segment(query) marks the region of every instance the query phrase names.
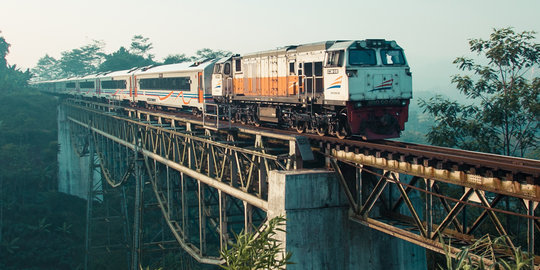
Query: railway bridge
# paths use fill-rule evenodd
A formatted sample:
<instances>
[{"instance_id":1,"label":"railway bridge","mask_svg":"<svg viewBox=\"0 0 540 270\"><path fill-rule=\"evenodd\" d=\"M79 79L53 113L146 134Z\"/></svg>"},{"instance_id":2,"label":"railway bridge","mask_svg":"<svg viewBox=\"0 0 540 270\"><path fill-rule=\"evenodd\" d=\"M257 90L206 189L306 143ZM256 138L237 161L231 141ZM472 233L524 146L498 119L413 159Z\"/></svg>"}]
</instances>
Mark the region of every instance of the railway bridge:
<instances>
[{"instance_id":1,"label":"railway bridge","mask_svg":"<svg viewBox=\"0 0 540 270\"><path fill-rule=\"evenodd\" d=\"M92 258L102 252L128 251L119 253L129 264L131 269L140 269L149 253L181 248L188 254L189 260L212 265L223 263L219 251L235 241L234 236L243 230L255 230L275 216L286 216L286 233L279 232L278 236L286 250L292 252L292 264L287 269L426 269L426 249L442 253L455 253L483 236L502 237L504 244L496 251L503 257L520 249L534 256L534 264L539 265L538 236L540 217L537 206L540 199L540 161L389 141L370 142L355 140L346 140L222 122L219 115L208 110L199 118L171 112L125 107L114 104L71 99L65 99L59 109L60 136L66 136L73 158L68 158L72 164L78 163L85 176L82 180L87 189L86 268L92 268Z\"/></svg>"}]
</instances>

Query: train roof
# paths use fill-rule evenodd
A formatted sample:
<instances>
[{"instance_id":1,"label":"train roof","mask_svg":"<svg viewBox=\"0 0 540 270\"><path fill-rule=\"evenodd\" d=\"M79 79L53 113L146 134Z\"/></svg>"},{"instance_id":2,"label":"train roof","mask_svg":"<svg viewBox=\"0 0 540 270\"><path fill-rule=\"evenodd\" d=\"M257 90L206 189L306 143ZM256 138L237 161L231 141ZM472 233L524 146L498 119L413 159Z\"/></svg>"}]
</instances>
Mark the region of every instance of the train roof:
<instances>
[{"instance_id":1,"label":"train roof","mask_svg":"<svg viewBox=\"0 0 540 270\"><path fill-rule=\"evenodd\" d=\"M210 65L214 64L215 60L207 60L209 61L190 63L188 62L173 64L154 66L152 66L135 71L135 75L149 74L160 73L179 72L184 71L201 71Z\"/></svg>"},{"instance_id":2,"label":"train roof","mask_svg":"<svg viewBox=\"0 0 540 270\"><path fill-rule=\"evenodd\" d=\"M248 53L241 56L244 57L258 57L272 55L278 55L285 54L291 51L298 52L319 51L323 50L327 50L331 47L337 44L346 42L350 43L353 41L333 40L328 41L324 41L297 45L291 45L271 50L257 52L253 53Z\"/></svg>"},{"instance_id":3,"label":"train roof","mask_svg":"<svg viewBox=\"0 0 540 270\"><path fill-rule=\"evenodd\" d=\"M130 70L125 70L115 71L98 74L97 78L106 78L113 77L126 76L130 76L132 73L133 69L128 69Z\"/></svg>"},{"instance_id":4,"label":"train roof","mask_svg":"<svg viewBox=\"0 0 540 270\"><path fill-rule=\"evenodd\" d=\"M77 79L82 80L89 80L98 78L100 76L97 74L89 74L91 75L87 75L82 77L77 78Z\"/></svg>"}]
</instances>

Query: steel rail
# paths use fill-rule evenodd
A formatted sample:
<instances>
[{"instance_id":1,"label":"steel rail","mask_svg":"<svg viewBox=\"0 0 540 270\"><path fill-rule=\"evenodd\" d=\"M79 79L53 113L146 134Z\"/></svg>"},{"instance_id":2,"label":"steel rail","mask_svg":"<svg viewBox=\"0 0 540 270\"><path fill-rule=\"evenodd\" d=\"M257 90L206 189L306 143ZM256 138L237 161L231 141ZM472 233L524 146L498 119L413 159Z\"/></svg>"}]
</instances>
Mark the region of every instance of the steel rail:
<instances>
[{"instance_id":1,"label":"steel rail","mask_svg":"<svg viewBox=\"0 0 540 270\"><path fill-rule=\"evenodd\" d=\"M455 164L462 165L468 165L474 168L487 168L515 173L521 173L530 175L536 178L540 176L540 160L536 160L485 153L456 149L434 146L422 145L389 141L382 141L378 142L351 140L350 139L340 140L336 138L326 137L317 137L317 135L304 135L313 140L340 145L344 147L371 150L381 152L385 152L411 158L421 158Z\"/></svg>"},{"instance_id":2,"label":"steel rail","mask_svg":"<svg viewBox=\"0 0 540 270\"><path fill-rule=\"evenodd\" d=\"M320 142L335 144L351 149L352 148L362 149L397 154L405 158L417 158L430 160L445 163L468 166L472 168L479 169L485 168L497 171L510 172L514 174L522 174L529 175L540 181L540 160L537 160L486 153L443 147L385 140L377 141L366 141L350 139L340 139L333 137L302 133L302 135L310 139L315 143ZM244 133L252 134L269 135L278 139L289 140L293 140L295 134L299 134L291 130L286 130L264 127L256 127L235 123L233 127ZM120 106L115 105L114 108L118 108L135 113L141 113L173 120L187 122L203 126L203 121L194 119L191 115L187 119L187 115L179 113L175 114L158 111L136 108ZM84 102L88 104L110 108L112 106L101 103L91 102L79 100L74 100L77 102Z\"/></svg>"}]
</instances>

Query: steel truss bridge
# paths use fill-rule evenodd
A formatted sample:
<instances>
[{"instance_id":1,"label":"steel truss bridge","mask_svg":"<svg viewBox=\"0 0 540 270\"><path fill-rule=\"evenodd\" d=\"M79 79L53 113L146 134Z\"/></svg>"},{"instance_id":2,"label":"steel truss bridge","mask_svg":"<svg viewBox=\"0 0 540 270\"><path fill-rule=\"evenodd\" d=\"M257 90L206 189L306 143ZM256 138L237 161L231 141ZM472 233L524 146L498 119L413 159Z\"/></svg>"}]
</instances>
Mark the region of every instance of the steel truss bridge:
<instances>
[{"instance_id":1,"label":"steel truss bridge","mask_svg":"<svg viewBox=\"0 0 540 270\"><path fill-rule=\"evenodd\" d=\"M348 200L350 220L440 253L455 252L485 235L503 236L506 243L498 252L503 256L513 253L518 247L534 256L534 264L540 264L538 233L540 229L540 216L537 206L540 199L540 161L389 141L373 142L341 140L313 135L300 136L291 132L231 124L215 121L211 124L206 120L175 114L66 98L62 106L67 113L73 147L80 156L90 156L91 184L88 195L87 254L118 249L130 250L125 255L133 270L138 268L147 252L181 248L198 262L208 264L223 264L219 251L235 240L233 234L264 226L268 210L268 172L275 170L293 170L301 168L325 168L334 172ZM116 244L108 240L113 233L123 236L123 240Z\"/></svg>"}]
</instances>

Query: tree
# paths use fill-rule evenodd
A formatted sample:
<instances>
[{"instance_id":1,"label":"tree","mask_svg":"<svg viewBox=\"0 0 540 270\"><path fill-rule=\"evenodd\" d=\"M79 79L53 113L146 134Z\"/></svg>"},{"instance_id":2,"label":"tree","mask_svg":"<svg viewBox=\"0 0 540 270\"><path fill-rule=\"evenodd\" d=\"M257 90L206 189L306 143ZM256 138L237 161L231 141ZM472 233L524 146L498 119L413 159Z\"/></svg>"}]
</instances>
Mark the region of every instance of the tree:
<instances>
[{"instance_id":1,"label":"tree","mask_svg":"<svg viewBox=\"0 0 540 270\"><path fill-rule=\"evenodd\" d=\"M177 54L173 55L168 55L164 60L163 64L171 64L187 62L191 60L191 58L186 56L185 54Z\"/></svg>"},{"instance_id":2,"label":"tree","mask_svg":"<svg viewBox=\"0 0 540 270\"><path fill-rule=\"evenodd\" d=\"M153 45L150 41L149 43L149 38L146 38L141 35L134 35L132 39L130 50L131 53L144 57L151 60L153 59L154 55L149 53L150 50L153 49Z\"/></svg>"},{"instance_id":3,"label":"tree","mask_svg":"<svg viewBox=\"0 0 540 270\"><path fill-rule=\"evenodd\" d=\"M36 80L41 81L51 80L60 78L62 71L59 66L59 61L52 57L47 54L45 56L39 59L37 65L31 71L36 79Z\"/></svg>"},{"instance_id":4,"label":"tree","mask_svg":"<svg viewBox=\"0 0 540 270\"><path fill-rule=\"evenodd\" d=\"M105 61L99 66L98 71L115 71L129 69L134 67L138 67L151 65L155 63L150 59L142 57L142 56L131 53L126 49L121 46L119 50L111 54L105 56Z\"/></svg>"},{"instance_id":5,"label":"tree","mask_svg":"<svg viewBox=\"0 0 540 270\"><path fill-rule=\"evenodd\" d=\"M12 45L8 43L3 36L0 36L0 69L7 67L7 62L6 58L8 53L9 53L9 47ZM0 32L1 34L1 30Z\"/></svg>"},{"instance_id":6,"label":"tree","mask_svg":"<svg viewBox=\"0 0 540 270\"><path fill-rule=\"evenodd\" d=\"M275 237L277 231L284 231L278 227L284 226L285 218L278 216L268 221L267 226L256 235L255 233L242 231L239 235L236 235L236 243L232 245L230 249L221 250L221 255L225 260L226 266L220 266L228 270L242 270L265 269L283 269L288 264L292 264L290 260L292 253L283 251L280 243Z\"/></svg>"},{"instance_id":7,"label":"tree","mask_svg":"<svg viewBox=\"0 0 540 270\"><path fill-rule=\"evenodd\" d=\"M196 55L192 57L193 62L194 61L200 61L208 59L215 59L224 57L229 56L232 54L230 51L225 51L219 50L215 51L211 49L207 48L202 48L204 49L197 50Z\"/></svg>"},{"instance_id":8,"label":"tree","mask_svg":"<svg viewBox=\"0 0 540 270\"><path fill-rule=\"evenodd\" d=\"M15 90L19 90L28 86L28 82L32 75L28 69L24 72L18 69L16 65L8 65L6 58L9 53L9 47L12 45L7 42L3 36L0 36L0 92L11 92Z\"/></svg>"},{"instance_id":9,"label":"tree","mask_svg":"<svg viewBox=\"0 0 540 270\"><path fill-rule=\"evenodd\" d=\"M488 40L476 39L469 40L470 50L485 58L476 60L465 57L457 57L453 63L457 65L458 69L469 74L463 75L456 75L452 77L452 81L460 92L471 100L471 104L465 105L439 97L432 98L428 101L422 101L421 105L427 113L434 117L436 122L427 135L428 139L431 143L444 146L516 156L523 156L532 149L538 146L540 111L540 78L534 76L530 69L540 64L540 44L534 42L536 33L532 31L517 33L510 28L495 29Z\"/></svg>"},{"instance_id":10,"label":"tree","mask_svg":"<svg viewBox=\"0 0 540 270\"><path fill-rule=\"evenodd\" d=\"M61 53L62 56L59 61L59 67L61 70L61 77L80 76L95 73L97 70L104 57L103 48L105 44L103 42L94 40L92 43L83 46L79 48L74 49L70 51L65 51Z\"/></svg>"}]
</instances>

